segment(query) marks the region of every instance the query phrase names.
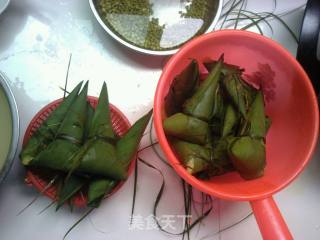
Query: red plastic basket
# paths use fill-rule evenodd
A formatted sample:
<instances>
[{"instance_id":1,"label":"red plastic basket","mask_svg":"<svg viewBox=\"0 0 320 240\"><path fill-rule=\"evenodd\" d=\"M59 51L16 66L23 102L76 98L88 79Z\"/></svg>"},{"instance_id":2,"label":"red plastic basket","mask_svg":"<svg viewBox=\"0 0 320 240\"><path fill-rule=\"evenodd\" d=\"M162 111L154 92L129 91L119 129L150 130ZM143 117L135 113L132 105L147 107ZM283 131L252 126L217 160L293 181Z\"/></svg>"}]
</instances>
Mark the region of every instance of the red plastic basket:
<instances>
[{"instance_id":1,"label":"red plastic basket","mask_svg":"<svg viewBox=\"0 0 320 240\"><path fill-rule=\"evenodd\" d=\"M36 130L40 127L43 122L51 113L61 103L63 99L59 99L52 102L40 110L34 117L31 121L25 133L23 141L23 145L25 145ZM126 133L131 126L130 123L123 113L113 105L110 103L110 108L112 124L113 129L115 133L121 137ZM26 183L29 185L33 186L40 191L43 191L48 184L51 179L39 172L34 170L27 170ZM73 204L77 207L85 207L87 203L87 196L83 195L82 193L78 193L73 199ZM53 185L45 191L43 193L51 199L56 201L56 187L57 186ZM89 96L88 100L91 106L95 108L98 102L98 98ZM111 193L106 196L107 198L113 194L123 185L125 181L120 181L115 187ZM136 158L132 159L132 160L128 169L128 175L130 175L134 169Z\"/></svg>"}]
</instances>

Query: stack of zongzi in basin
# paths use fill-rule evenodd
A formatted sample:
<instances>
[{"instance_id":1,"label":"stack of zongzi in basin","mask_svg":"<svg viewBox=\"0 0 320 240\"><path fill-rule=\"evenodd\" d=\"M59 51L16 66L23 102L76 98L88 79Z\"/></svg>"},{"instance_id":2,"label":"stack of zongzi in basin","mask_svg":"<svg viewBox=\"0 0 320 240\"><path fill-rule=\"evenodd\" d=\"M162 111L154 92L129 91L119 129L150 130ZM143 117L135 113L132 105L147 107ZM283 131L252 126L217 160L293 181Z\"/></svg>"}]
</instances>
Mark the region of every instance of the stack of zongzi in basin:
<instances>
[{"instance_id":1,"label":"stack of zongzi in basin","mask_svg":"<svg viewBox=\"0 0 320 240\"><path fill-rule=\"evenodd\" d=\"M199 66L194 59L173 81L165 100L165 109L168 117L164 120L164 131L169 138L173 148L188 172L199 178L204 179L223 174L230 171L237 170L244 179L253 179L262 176L266 164L265 139L267 131L271 123L270 119L265 114L264 97L260 87L255 88L247 83L242 79L243 70L236 66L224 63L223 54L218 61L212 61L203 63L209 72L205 80L200 81Z\"/></svg>"},{"instance_id":2,"label":"stack of zongzi in basin","mask_svg":"<svg viewBox=\"0 0 320 240\"><path fill-rule=\"evenodd\" d=\"M107 88L104 82L97 105L94 110L87 99L88 82L79 94L82 84L81 82L61 103L48 117L36 131L25 145L20 155L22 164L28 168L52 172L52 176L58 176L59 179L57 189L57 209L63 205L66 201L71 202L70 200L80 191L87 193L87 205L91 207L98 207L102 199L120 182L127 178L127 172L131 161L135 156L140 141L151 116L152 112L150 112L137 121L122 137L117 136L112 127Z\"/></svg>"}]
</instances>

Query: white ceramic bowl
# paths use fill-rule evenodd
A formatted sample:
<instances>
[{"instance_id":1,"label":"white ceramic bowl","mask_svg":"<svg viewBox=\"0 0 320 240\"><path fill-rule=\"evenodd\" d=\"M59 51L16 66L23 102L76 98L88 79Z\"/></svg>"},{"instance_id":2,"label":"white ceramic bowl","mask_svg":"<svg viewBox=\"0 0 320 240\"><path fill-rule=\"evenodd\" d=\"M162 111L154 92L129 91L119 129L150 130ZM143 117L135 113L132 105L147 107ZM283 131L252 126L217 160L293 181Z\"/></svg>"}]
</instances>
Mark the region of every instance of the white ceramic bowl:
<instances>
[{"instance_id":1,"label":"white ceramic bowl","mask_svg":"<svg viewBox=\"0 0 320 240\"><path fill-rule=\"evenodd\" d=\"M17 107L13 94L8 84L5 76L0 71L0 134L0 170L0 182L5 178L11 167L14 159L18 144L19 138L19 119Z\"/></svg>"}]
</instances>

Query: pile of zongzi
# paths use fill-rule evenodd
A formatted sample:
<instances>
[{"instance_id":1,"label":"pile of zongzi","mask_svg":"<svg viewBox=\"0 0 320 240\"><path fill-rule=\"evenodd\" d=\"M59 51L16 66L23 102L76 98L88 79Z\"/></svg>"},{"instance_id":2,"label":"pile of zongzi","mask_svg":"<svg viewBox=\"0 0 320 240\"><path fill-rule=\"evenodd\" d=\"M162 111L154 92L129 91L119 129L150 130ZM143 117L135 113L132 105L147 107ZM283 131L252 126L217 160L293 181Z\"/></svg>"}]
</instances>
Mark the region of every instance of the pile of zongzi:
<instances>
[{"instance_id":1,"label":"pile of zongzi","mask_svg":"<svg viewBox=\"0 0 320 240\"><path fill-rule=\"evenodd\" d=\"M264 97L260 86L255 87L245 82L242 78L243 69L236 66L224 63L223 54L218 61L203 62L209 73L204 81L200 81L199 67L197 61L193 60L174 80L165 99L165 109L168 117L164 120L164 130L170 141L174 150L189 173L203 179L223 174L230 171L237 170L244 179L253 179L262 176L266 163L265 139L267 131L271 123L270 119L265 114Z\"/></svg>"},{"instance_id":2,"label":"pile of zongzi","mask_svg":"<svg viewBox=\"0 0 320 240\"><path fill-rule=\"evenodd\" d=\"M52 172L60 179L57 189L57 208L61 207L66 201L70 202L71 199L80 191L86 192L88 199L87 205L91 207L98 207L101 201L119 182L127 178L127 171L131 161L135 156L140 141L151 116L152 112L150 112L137 121L128 131L124 136L120 137L116 135L112 127L107 88L104 82L96 108L94 110L87 99L88 82L80 92L82 84L81 82L62 102L48 117L32 136L24 147L20 155L21 161L24 166L31 169L39 169L48 172Z\"/></svg>"}]
</instances>

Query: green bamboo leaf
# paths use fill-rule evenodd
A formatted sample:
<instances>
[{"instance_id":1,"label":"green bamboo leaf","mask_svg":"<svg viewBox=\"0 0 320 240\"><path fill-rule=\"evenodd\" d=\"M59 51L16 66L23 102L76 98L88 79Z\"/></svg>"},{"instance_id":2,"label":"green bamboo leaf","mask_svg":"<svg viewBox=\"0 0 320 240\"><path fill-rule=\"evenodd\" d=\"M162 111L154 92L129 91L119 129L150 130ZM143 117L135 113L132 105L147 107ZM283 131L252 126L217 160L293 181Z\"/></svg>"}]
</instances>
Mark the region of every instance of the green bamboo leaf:
<instances>
[{"instance_id":1,"label":"green bamboo leaf","mask_svg":"<svg viewBox=\"0 0 320 240\"><path fill-rule=\"evenodd\" d=\"M87 109L87 83L83 90L72 104L69 111L66 114L65 118L61 124L57 134L57 139L49 144L47 148L38 154L29 164L36 167L43 167L56 170L60 170L66 172L70 170L72 166L72 160L74 156L80 148L83 138L85 129L84 129L86 117Z\"/></svg>"},{"instance_id":2,"label":"green bamboo leaf","mask_svg":"<svg viewBox=\"0 0 320 240\"><path fill-rule=\"evenodd\" d=\"M87 150L81 159L80 163L76 171L79 172L88 173L94 175L113 179L114 180L125 180L127 177L127 169L117 157L117 153L116 149L114 145L101 139L97 139Z\"/></svg>"},{"instance_id":3,"label":"green bamboo leaf","mask_svg":"<svg viewBox=\"0 0 320 240\"><path fill-rule=\"evenodd\" d=\"M247 114L247 112L244 94L243 91L243 87L241 83L237 77L233 74L225 77L222 81L222 83L225 89L228 94L229 98L230 98L234 105L244 118L246 118Z\"/></svg>"},{"instance_id":4,"label":"green bamboo leaf","mask_svg":"<svg viewBox=\"0 0 320 240\"><path fill-rule=\"evenodd\" d=\"M70 169L68 176L69 176L75 171L113 179L116 180L121 180L126 179L127 175L125 170L117 159L116 153L116 149L114 145L116 141L112 128L107 88L105 83L104 83L101 90L97 106L92 118L89 134L90 137L74 156L72 160L72 166Z\"/></svg>"},{"instance_id":5,"label":"green bamboo leaf","mask_svg":"<svg viewBox=\"0 0 320 240\"><path fill-rule=\"evenodd\" d=\"M228 156L228 147L230 143L234 141L235 137L233 136L227 136L229 137L221 138L213 144L213 153L211 157L212 159L211 164L212 164L211 168L217 168L218 172L220 172L220 176L221 174L233 169L231 165L231 162Z\"/></svg>"},{"instance_id":6,"label":"green bamboo leaf","mask_svg":"<svg viewBox=\"0 0 320 240\"><path fill-rule=\"evenodd\" d=\"M271 126L272 122L272 121L267 115L266 117L266 124L265 122L266 129L266 133L267 133Z\"/></svg>"},{"instance_id":7,"label":"green bamboo leaf","mask_svg":"<svg viewBox=\"0 0 320 240\"><path fill-rule=\"evenodd\" d=\"M92 208L90 209L86 212L85 213L77 222L73 224L65 234L63 238L63 240L67 239L66 238L72 230L86 218L95 208Z\"/></svg>"},{"instance_id":8,"label":"green bamboo leaf","mask_svg":"<svg viewBox=\"0 0 320 240\"><path fill-rule=\"evenodd\" d=\"M32 166L36 167L40 167L67 172L71 169L72 164L72 160L77 151L79 150L80 146L69 141L61 139L58 139L53 142L49 144L49 146L36 157L30 164Z\"/></svg>"},{"instance_id":9,"label":"green bamboo leaf","mask_svg":"<svg viewBox=\"0 0 320 240\"><path fill-rule=\"evenodd\" d=\"M68 168L69 170L65 180L67 181L70 176L78 169L80 165L82 160L87 152L93 145L95 143L95 139L88 139L77 152L72 155L72 160L70 160L70 165L68 165Z\"/></svg>"},{"instance_id":10,"label":"green bamboo leaf","mask_svg":"<svg viewBox=\"0 0 320 240\"><path fill-rule=\"evenodd\" d=\"M130 226L132 223L133 217L134 215L136 199L137 194L138 180L138 161L137 159L135 163L134 174L134 182L133 195L132 200L131 213Z\"/></svg>"},{"instance_id":11,"label":"green bamboo leaf","mask_svg":"<svg viewBox=\"0 0 320 240\"><path fill-rule=\"evenodd\" d=\"M223 75L234 74L241 74L243 71L243 69L242 69L238 66L226 63L223 63L221 71ZM203 63L208 72L211 72L216 65L217 65L218 61L214 60L209 60L211 61L206 61Z\"/></svg>"},{"instance_id":12,"label":"green bamboo leaf","mask_svg":"<svg viewBox=\"0 0 320 240\"><path fill-rule=\"evenodd\" d=\"M252 27L256 27L261 35L264 35L262 30L259 24L259 23L263 21L268 23L267 19L268 19L269 16L267 15L263 17L259 18L256 21L255 18L251 17L248 15L244 13L241 15L245 16L246 19L244 20L250 20L251 22L252 23L248 24L241 28L241 30L246 30ZM272 29L273 32L273 30L272 26L268 27ZM271 24L267 24L268 26Z\"/></svg>"},{"instance_id":13,"label":"green bamboo leaf","mask_svg":"<svg viewBox=\"0 0 320 240\"><path fill-rule=\"evenodd\" d=\"M64 204L65 202L70 200L85 184L88 180L82 177L81 177L73 175L67 179L69 180L65 182L61 190L58 194L58 200L57 204L56 211L60 209Z\"/></svg>"},{"instance_id":14,"label":"green bamboo leaf","mask_svg":"<svg viewBox=\"0 0 320 240\"><path fill-rule=\"evenodd\" d=\"M214 103L212 115L212 117L210 118L223 119L226 109L225 105L225 101L224 100L222 88L220 87L220 83L215 92Z\"/></svg>"},{"instance_id":15,"label":"green bamboo leaf","mask_svg":"<svg viewBox=\"0 0 320 240\"><path fill-rule=\"evenodd\" d=\"M38 213L38 215L40 215L51 207L57 202L53 200L52 200L49 204Z\"/></svg>"},{"instance_id":16,"label":"green bamboo leaf","mask_svg":"<svg viewBox=\"0 0 320 240\"><path fill-rule=\"evenodd\" d=\"M222 131L222 135L221 133L222 138L223 138L229 135L233 135L235 127L238 122L239 117L237 114L237 113L234 108L231 104L228 104L227 106L225 115L224 120Z\"/></svg>"},{"instance_id":17,"label":"green bamboo leaf","mask_svg":"<svg viewBox=\"0 0 320 240\"><path fill-rule=\"evenodd\" d=\"M254 100L248 113L249 131L248 135L252 137L261 138L265 138L267 131L266 121L264 102L262 91L259 91Z\"/></svg>"},{"instance_id":18,"label":"green bamboo leaf","mask_svg":"<svg viewBox=\"0 0 320 240\"><path fill-rule=\"evenodd\" d=\"M131 161L135 155L138 149L138 147L144 132L150 120L153 111L151 110L145 115L136 122L121 139L117 142L116 147L117 157L118 159L121 163L124 168L127 169L130 164Z\"/></svg>"},{"instance_id":19,"label":"green bamboo leaf","mask_svg":"<svg viewBox=\"0 0 320 240\"><path fill-rule=\"evenodd\" d=\"M18 212L16 216L19 216L20 215L37 201L42 194L44 193L55 183L59 176L57 174L56 176L52 178L46 186L39 192L37 194L25 207Z\"/></svg>"},{"instance_id":20,"label":"green bamboo leaf","mask_svg":"<svg viewBox=\"0 0 320 240\"><path fill-rule=\"evenodd\" d=\"M235 139L230 145L228 153L230 158L232 161L234 166L243 178L247 180L253 179L263 176L264 170L266 164L265 157L266 157L265 150L265 146L262 140L256 139L246 136Z\"/></svg>"},{"instance_id":21,"label":"green bamboo leaf","mask_svg":"<svg viewBox=\"0 0 320 240\"><path fill-rule=\"evenodd\" d=\"M149 134L149 140L151 144L151 147L156 156L164 163L167 167L172 168L170 164L167 161L160 153L156 147L156 143L153 138L153 128L154 122L152 117L151 122L148 134Z\"/></svg>"},{"instance_id":22,"label":"green bamboo leaf","mask_svg":"<svg viewBox=\"0 0 320 240\"><path fill-rule=\"evenodd\" d=\"M255 98L258 91L258 90L250 85L242 79L239 75L235 75L240 86L239 87L241 90L241 95L243 96L245 105L245 108L248 110Z\"/></svg>"},{"instance_id":23,"label":"green bamboo leaf","mask_svg":"<svg viewBox=\"0 0 320 240\"><path fill-rule=\"evenodd\" d=\"M194 143L201 144L205 144L209 139L210 134L209 127L208 123L197 118L186 115L182 113L177 113L165 119L163 125L165 133L171 136L173 136L182 140Z\"/></svg>"},{"instance_id":24,"label":"green bamboo leaf","mask_svg":"<svg viewBox=\"0 0 320 240\"><path fill-rule=\"evenodd\" d=\"M154 203L153 209L153 213L154 219L156 223L160 230L161 231L167 233L171 235L175 235L175 236L187 234L204 219L209 215L213 208L212 203L212 198L209 199L211 199L210 204L210 208L206 211L198 218L191 224L188 225L187 230L186 228L181 232L177 233L173 233L166 230L161 224L157 216L157 212L159 204L162 198L163 193L165 188L165 179L163 174L162 171L153 165L147 162L141 158L138 158L139 161L149 168L155 171L161 176L162 182ZM186 196L186 194L184 194L185 198L185 212L189 212L191 205L190 201L190 197ZM190 204L186 203L189 201Z\"/></svg>"},{"instance_id":25,"label":"green bamboo leaf","mask_svg":"<svg viewBox=\"0 0 320 240\"><path fill-rule=\"evenodd\" d=\"M264 14L265 16L260 19L256 20L258 21L253 21L252 23L245 26L240 29L244 30L248 29L253 26L254 26L258 27L258 23L261 21L268 22L267 19L272 20L273 18L280 22L290 34L297 43L299 42L297 37L295 34L285 21L281 19L281 17L271 12L263 12L261 13L257 13L260 15ZM245 15L244 13L243 15Z\"/></svg>"},{"instance_id":26,"label":"green bamboo leaf","mask_svg":"<svg viewBox=\"0 0 320 240\"><path fill-rule=\"evenodd\" d=\"M297 43L299 42L298 38L292 30L285 21L280 18L280 17L273 13L268 13L269 15L277 20L283 25L293 38L296 42Z\"/></svg>"},{"instance_id":27,"label":"green bamboo leaf","mask_svg":"<svg viewBox=\"0 0 320 240\"><path fill-rule=\"evenodd\" d=\"M211 149L200 146L200 145L187 142L174 139L171 142L173 148L176 152L188 172L193 175L208 169L211 157Z\"/></svg>"},{"instance_id":28,"label":"green bamboo leaf","mask_svg":"<svg viewBox=\"0 0 320 240\"><path fill-rule=\"evenodd\" d=\"M70 177L74 171L90 174L102 177L93 180L89 185L88 194L89 199L88 206L94 207L98 207L105 195L114 187L118 180L124 180L127 176L127 168L137 149L143 133L152 113L152 111L139 120L133 126L124 137L117 142L117 147L114 146L116 139L112 141L110 140L114 135L111 126L108 97L105 83L101 91L98 104L93 117L90 132L91 139L87 141L83 147L76 154L73 159L73 164L68 176ZM118 154L122 157L122 159L118 158ZM125 158L131 158L128 160Z\"/></svg>"},{"instance_id":29,"label":"green bamboo leaf","mask_svg":"<svg viewBox=\"0 0 320 240\"><path fill-rule=\"evenodd\" d=\"M230 10L225 11L227 12L223 14L222 15L220 18L220 19L223 18L223 21L220 28L221 29L223 28L225 23L229 16L231 12L239 6L244 0L239 0L238 2L235 0L233 0L233 1L229 9ZM228 2L223 6L227 6L231 1L228 1L230 2Z\"/></svg>"},{"instance_id":30,"label":"green bamboo leaf","mask_svg":"<svg viewBox=\"0 0 320 240\"><path fill-rule=\"evenodd\" d=\"M220 137L221 133L221 127L223 123L223 119L221 120L222 119L213 118L210 123L209 125L210 127L212 138L213 141L215 141L215 139Z\"/></svg>"},{"instance_id":31,"label":"green bamboo leaf","mask_svg":"<svg viewBox=\"0 0 320 240\"><path fill-rule=\"evenodd\" d=\"M106 84L104 83L101 90L98 103L93 115L89 133L90 139L86 141L86 142L72 159L72 166L69 172L69 177L74 171L92 174L96 176L102 176L107 178L109 177L115 180L122 180L126 178L126 171L117 159L115 146L114 145L116 141L112 128L111 117L109 107L108 93Z\"/></svg>"},{"instance_id":32,"label":"green bamboo leaf","mask_svg":"<svg viewBox=\"0 0 320 240\"><path fill-rule=\"evenodd\" d=\"M69 72L71 64L72 57L72 53L70 53L68 64L67 69L66 77L65 81L65 85L63 89L62 89L64 92L63 98L65 99L67 91L67 89L66 91L69 77Z\"/></svg>"},{"instance_id":33,"label":"green bamboo leaf","mask_svg":"<svg viewBox=\"0 0 320 240\"><path fill-rule=\"evenodd\" d=\"M116 152L114 144L117 142L112 127L111 116L109 106L108 92L106 83L104 83L101 90L98 103L93 116L89 135L91 139L86 142L86 143L79 152L77 157L74 158L74 164L73 169L79 171L90 172L94 175L99 175L100 170L104 178L95 178L90 181L88 188L88 206L96 208L100 205L103 199L114 187L118 181L105 178L107 176L117 179L125 178L126 176L125 168L122 167L116 156ZM112 175L109 170L114 171ZM94 152L97 155L93 155Z\"/></svg>"},{"instance_id":34,"label":"green bamboo leaf","mask_svg":"<svg viewBox=\"0 0 320 240\"><path fill-rule=\"evenodd\" d=\"M181 112L181 106L187 98L191 96L195 90L198 84L199 80L199 73L198 64L196 60L191 60L190 64L178 75L174 79L171 85L168 93L165 99L165 110L168 116L170 116L175 113Z\"/></svg>"},{"instance_id":35,"label":"green bamboo leaf","mask_svg":"<svg viewBox=\"0 0 320 240\"><path fill-rule=\"evenodd\" d=\"M241 30L244 30L250 28L247 26L253 27L251 26L255 26L258 30L261 35L265 35L264 34L260 26L259 27L259 22L263 20L261 19L256 20L249 15L242 12L241 14L240 12L240 15L245 17L252 22L252 23L246 26L241 28Z\"/></svg>"},{"instance_id":36,"label":"green bamboo leaf","mask_svg":"<svg viewBox=\"0 0 320 240\"><path fill-rule=\"evenodd\" d=\"M242 10L244 6L245 1L242 1L241 6L240 4L240 8L237 15L237 18L235 22L234 29L237 29L238 24L240 15Z\"/></svg>"},{"instance_id":37,"label":"green bamboo leaf","mask_svg":"<svg viewBox=\"0 0 320 240\"><path fill-rule=\"evenodd\" d=\"M101 202L105 197L107 194L111 192L118 182L116 181L110 180L103 178L92 179L89 185L88 192L88 202L87 206L90 207L97 208L100 206Z\"/></svg>"},{"instance_id":38,"label":"green bamboo leaf","mask_svg":"<svg viewBox=\"0 0 320 240\"><path fill-rule=\"evenodd\" d=\"M97 182L92 182L89 186L90 198L89 202L90 206L98 206L106 193L111 190L118 180L124 180L127 176L127 169L137 150L140 140L152 114L152 110L149 113L137 121L121 139L117 142L116 147L103 139L97 139L84 150L84 154L80 154L76 161L80 164L75 169L80 172L90 173L94 175L99 175L105 177ZM105 129L106 118L100 122L100 128ZM101 101L105 104L107 103L106 98ZM101 133L98 127L96 133Z\"/></svg>"},{"instance_id":39,"label":"green bamboo leaf","mask_svg":"<svg viewBox=\"0 0 320 240\"><path fill-rule=\"evenodd\" d=\"M214 106L215 92L218 86L222 68L223 60L223 54L219 60L219 61L212 70L209 74L206 80L202 82L196 91L191 98L187 99L183 105L183 112L188 115L190 115L208 122L212 116L213 106Z\"/></svg>"},{"instance_id":40,"label":"green bamboo leaf","mask_svg":"<svg viewBox=\"0 0 320 240\"><path fill-rule=\"evenodd\" d=\"M214 142L213 147L212 153L210 157L210 161L207 170L197 175L198 178L207 180L211 178L212 177L221 175L234 170L233 164L232 163L228 155L228 146L234 139L233 135L228 137L219 139Z\"/></svg>"},{"instance_id":41,"label":"green bamboo leaf","mask_svg":"<svg viewBox=\"0 0 320 240\"><path fill-rule=\"evenodd\" d=\"M90 103L88 101L87 106L87 112L85 126L84 141L89 138L89 133L91 126L94 113L94 110Z\"/></svg>"},{"instance_id":42,"label":"green bamboo leaf","mask_svg":"<svg viewBox=\"0 0 320 240\"><path fill-rule=\"evenodd\" d=\"M83 89L69 111L67 113L58 131L58 137L74 141L80 144L82 143L83 139L86 119L87 107L87 101L88 81L83 88Z\"/></svg>"},{"instance_id":43,"label":"green bamboo leaf","mask_svg":"<svg viewBox=\"0 0 320 240\"><path fill-rule=\"evenodd\" d=\"M112 128L111 116L109 107L109 103L107 87L106 83L104 81L104 83L101 90L98 103L93 117L91 126L89 134L89 137L98 137L115 138L115 135Z\"/></svg>"},{"instance_id":44,"label":"green bamboo leaf","mask_svg":"<svg viewBox=\"0 0 320 240\"><path fill-rule=\"evenodd\" d=\"M257 19L256 24L260 24L258 23L262 22L268 26L272 33L273 35L273 28L271 24L267 21L268 17L270 17L270 14L262 13L258 13L251 11L243 9L242 8L242 13L250 14L255 18Z\"/></svg>"},{"instance_id":45,"label":"green bamboo leaf","mask_svg":"<svg viewBox=\"0 0 320 240\"><path fill-rule=\"evenodd\" d=\"M46 148L50 141L52 141L55 137L59 127L70 107L73 103L77 97L82 84L82 82L76 86L73 90L64 100L48 117L30 139L20 154L21 163L26 166L29 165L38 154L41 151Z\"/></svg>"}]
</instances>

